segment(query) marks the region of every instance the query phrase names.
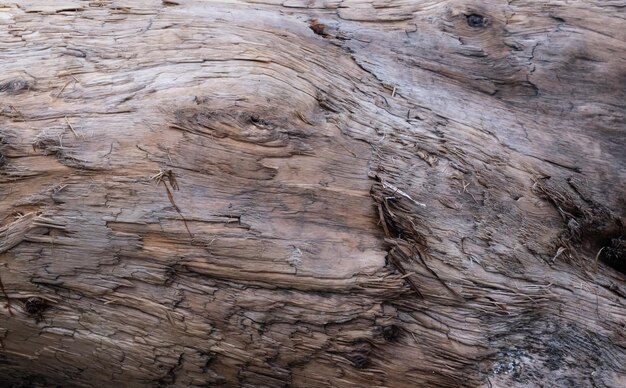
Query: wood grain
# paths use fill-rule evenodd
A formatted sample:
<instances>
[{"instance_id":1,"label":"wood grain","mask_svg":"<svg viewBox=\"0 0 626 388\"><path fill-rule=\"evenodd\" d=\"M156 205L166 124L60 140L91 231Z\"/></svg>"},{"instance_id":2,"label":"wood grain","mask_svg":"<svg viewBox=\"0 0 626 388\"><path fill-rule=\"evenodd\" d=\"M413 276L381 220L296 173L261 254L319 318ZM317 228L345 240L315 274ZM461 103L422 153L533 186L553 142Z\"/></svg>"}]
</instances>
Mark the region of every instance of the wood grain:
<instances>
[{"instance_id":1,"label":"wood grain","mask_svg":"<svg viewBox=\"0 0 626 388\"><path fill-rule=\"evenodd\" d=\"M57 1L0 2L0 278L4 289L0 309L0 381L7 386L258 386L335 387L370 386L624 386L626 382L626 254L624 229L626 181L626 11L621 1L407 1L403 0Z\"/></svg>"}]
</instances>

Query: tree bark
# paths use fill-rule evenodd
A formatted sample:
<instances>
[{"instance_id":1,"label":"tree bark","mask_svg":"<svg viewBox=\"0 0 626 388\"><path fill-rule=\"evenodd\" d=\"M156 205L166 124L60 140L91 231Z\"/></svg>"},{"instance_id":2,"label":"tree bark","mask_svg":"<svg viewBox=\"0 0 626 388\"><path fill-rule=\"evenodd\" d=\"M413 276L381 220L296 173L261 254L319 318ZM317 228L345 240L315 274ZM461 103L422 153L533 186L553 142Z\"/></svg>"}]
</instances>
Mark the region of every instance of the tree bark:
<instances>
[{"instance_id":1,"label":"tree bark","mask_svg":"<svg viewBox=\"0 0 626 388\"><path fill-rule=\"evenodd\" d=\"M610 386L626 386L626 203L626 9L622 1L407 1L403 0L33 1L0 4L0 299L0 381L3 386L247 386L251 387Z\"/></svg>"}]
</instances>

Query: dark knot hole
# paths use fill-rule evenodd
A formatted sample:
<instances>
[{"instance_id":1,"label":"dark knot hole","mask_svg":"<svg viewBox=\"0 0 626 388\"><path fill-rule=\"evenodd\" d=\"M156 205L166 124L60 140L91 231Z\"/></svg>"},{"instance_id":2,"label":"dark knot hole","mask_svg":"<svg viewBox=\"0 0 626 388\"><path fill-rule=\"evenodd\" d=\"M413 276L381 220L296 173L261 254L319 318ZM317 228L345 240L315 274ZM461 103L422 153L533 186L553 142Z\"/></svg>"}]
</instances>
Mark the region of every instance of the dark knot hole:
<instances>
[{"instance_id":1,"label":"dark knot hole","mask_svg":"<svg viewBox=\"0 0 626 388\"><path fill-rule=\"evenodd\" d=\"M36 297L32 297L27 299L24 305L24 309L27 314L36 316L42 314L44 310L48 307L46 301L40 298Z\"/></svg>"},{"instance_id":2,"label":"dark knot hole","mask_svg":"<svg viewBox=\"0 0 626 388\"><path fill-rule=\"evenodd\" d=\"M477 14L471 14L466 16L468 25L471 27L476 28L482 27L486 26L487 22L487 20L484 16Z\"/></svg>"}]
</instances>

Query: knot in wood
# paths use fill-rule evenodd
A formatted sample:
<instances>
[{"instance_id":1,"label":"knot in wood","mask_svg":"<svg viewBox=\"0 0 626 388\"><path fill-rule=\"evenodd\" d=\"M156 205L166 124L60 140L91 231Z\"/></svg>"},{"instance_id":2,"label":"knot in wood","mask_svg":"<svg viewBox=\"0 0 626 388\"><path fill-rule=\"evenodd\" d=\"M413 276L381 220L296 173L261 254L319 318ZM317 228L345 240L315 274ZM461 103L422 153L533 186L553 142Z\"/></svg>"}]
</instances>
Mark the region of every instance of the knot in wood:
<instances>
[{"instance_id":1,"label":"knot in wood","mask_svg":"<svg viewBox=\"0 0 626 388\"><path fill-rule=\"evenodd\" d=\"M0 83L0 92L6 92L10 94L18 94L30 88L30 86L27 80L20 78L16 78L14 79L7 80Z\"/></svg>"},{"instance_id":2,"label":"knot in wood","mask_svg":"<svg viewBox=\"0 0 626 388\"><path fill-rule=\"evenodd\" d=\"M604 250L604 256L609 266L618 271L626 274L626 241L620 237L611 239L610 243Z\"/></svg>"},{"instance_id":3,"label":"knot in wood","mask_svg":"<svg viewBox=\"0 0 626 388\"><path fill-rule=\"evenodd\" d=\"M399 333L399 328L395 325L389 325L391 326L387 326L383 327L382 331L382 335L384 339L388 341L392 341L396 339L398 337Z\"/></svg>"},{"instance_id":4,"label":"knot in wood","mask_svg":"<svg viewBox=\"0 0 626 388\"><path fill-rule=\"evenodd\" d=\"M478 14L471 14L466 16L467 22L467 24L471 27L476 28L485 27L487 23L487 19L483 16Z\"/></svg>"},{"instance_id":5,"label":"knot in wood","mask_svg":"<svg viewBox=\"0 0 626 388\"><path fill-rule=\"evenodd\" d=\"M32 315L40 315L47 307L46 301L41 298L37 297L32 297L27 299L24 305L24 310L27 314Z\"/></svg>"}]
</instances>

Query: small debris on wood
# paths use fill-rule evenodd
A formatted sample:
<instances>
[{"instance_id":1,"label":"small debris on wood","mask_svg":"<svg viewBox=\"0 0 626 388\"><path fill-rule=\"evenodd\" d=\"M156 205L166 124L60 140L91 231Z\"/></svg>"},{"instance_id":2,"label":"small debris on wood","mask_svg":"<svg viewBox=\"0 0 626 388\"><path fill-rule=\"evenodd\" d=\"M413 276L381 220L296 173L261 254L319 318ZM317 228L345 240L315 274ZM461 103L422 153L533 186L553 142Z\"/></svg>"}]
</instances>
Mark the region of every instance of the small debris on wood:
<instances>
[{"instance_id":1,"label":"small debris on wood","mask_svg":"<svg viewBox=\"0 0 626 388\"><path fill-rule=\"evenodd\" d=\"M328 35L325 32L326 25L320 22L316 19L311 19L309 23L309 28L317 35L324 36Z\"/></svg>"}]
</instances>

